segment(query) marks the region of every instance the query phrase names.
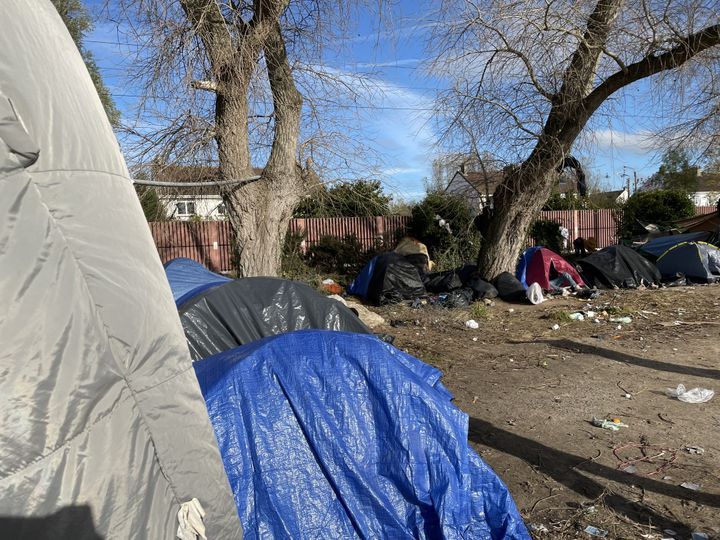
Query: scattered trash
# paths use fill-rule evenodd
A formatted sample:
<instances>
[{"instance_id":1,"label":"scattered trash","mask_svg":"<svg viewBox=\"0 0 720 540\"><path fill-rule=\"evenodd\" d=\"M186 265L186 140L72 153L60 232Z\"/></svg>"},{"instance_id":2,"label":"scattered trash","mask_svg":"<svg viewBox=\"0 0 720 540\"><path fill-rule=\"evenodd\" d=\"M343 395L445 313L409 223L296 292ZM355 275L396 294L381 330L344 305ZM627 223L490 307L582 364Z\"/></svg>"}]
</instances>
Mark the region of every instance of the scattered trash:
<instances>
[{"instance_id":1,"label":"scattered trash","mask_svg":"<svg viewBox=\"0 0 720 540\"><path fill-rule=\"evenodd\" d=\"M662 478L662 479L668 481L673 479L673 477L668 475L667 475Z\"/></svg>"},{"instance_id":2,"label":"scattered trash","mask_svg":"<svg viewBox=\"0 0 720 540\"><path fill-rule=\"evenodd\" d=\"M595 311L586 311L585 314L587 318L595 318L597 314Z\"/></svg>"},{"instance_id":3,"label":"scattered trash","mask_svg":"<svg viewBox=\"0 0 720 540\"><path fill-rule=\"evenodd\" d=\"M471 319L467 321L466 320L465 325L466 327L472 329L478 329L479 327L479 325L475 320Z\"/></svg>"},{"instance_id":4,"label":"scattered trash","mask_svg":"<svg viewBox=\"0 0 720 540\"><path fill-rule=\"evenodd\" d=\"M515 309L514 311L514 308L509 308L508 311L508 313L514 313Z\"/></svg>"},{"instance_id":5,"label":"scattered trash","mask_svg":"<svg viewBox=\"0 0 720 540\"><path fill-rule=\"evenodd\" d=\"M322 289L327 292L334 295L339 295L343 292L343 288L332 279L329 278L322 281Z\"/></svg>"},{"instance_id":6,"label":"scattered trash","mask_svg":"<svg viewBox=\"0 0 720 540\"><path fill-rule=\"evenodd\" d=\"M530 525L529 523L529 529L534 532L539 533L548 533L549 531L547 527L543 524L535 524L531 523Z\"/></svg>"},{"instance_id":7,"label":"scattered trash","mask_svg":"<svg viewBox=\"0 0 720 540\"><path fill-rule=\"evenodd\" d=\"M600 529L590 525L588 525L584 530L584 531L592 536L599 537L605 537L609 534L607 530Z\"/></svg>"},{"instance_id":8,"label":"scattered trash","mask_svg":"<svg viewBox=\"0 0 720 540\"><path fill-rule=\"evenodd\" d=\"M613 431L619 431L621 427L629 427L628 425L621 422L620 419L615 418L611 420L599 419L594 417L592 421L592 425L594 426Z\"/></svg>"},{"instance_id":9,"label":"scattered trash","mask_svg":"<svg viewBox=\"0 0 720 540\"><path fill-rule=\"evenodd\" d=\"M637 467L633 465L630 465L622 469L625 473L632 474L636 473L637 471Z\"/></svg>"},{"instance_id":10,"label":"scattered trash","mask_svg":"<svg viewBox=\"0 0 720 540\"><path fill-rule=\"evenodd\" d=\"M691 535L691 540L709 540L709 538L707 534L700 532L692 532Z\"/></svg>"},{"instance_id":11,"label":"scattered trash","mask_svg":"<svg viewBox=\"0 0 720 540\"><path fill-rule=\"evenodd\" d=\"M663 532L663 534L665 534L669 536L676 536L677 534L677 532L671 529L664 529Z\"/></svg>"},{"instance_id":12,"label":"scattered trash","mask_svg":"<svg viewBox=\"0 0 720 540\"><path fill-rule=\"evenodd\" d=\"M700 489L701 485L696 483L690 482L684 482L679 486L686 489L696 491Z\"/></svg>"},{"instance_id":13,"label":"scattered trash","mask_svg":"<svg viewBox=\"0 0 720 540\"><path fill-rule=\"evenodd\" d=\"M486 298L482 300L486 306L493 307L495 304L496 303L492 300L488 298Z\"/></svg>"},{"instance_id":14,"label":"scattered trash","mask_svg":"<svg viewBox=\"0 0 720 540\"><path fill-rule=\"evenodd\" d=\"M472 341L477 342L478 340L478 338L477 337L473 337L472 340Z\"/></svg>"},{"instance_id":15,"label":"scattered trash","mask_svg":"<svg viewBox=\"0 0 720 540\"><path fill-rule=\"evenodd\" d=\"M608 320L611 322L616 323L628 324L632 323L632 318L628 317L629 316L626 316L622 317L612 317Z\"/></svg>"},{"instance_id":16,"label":"scattered trash","mask_svg":"<svg viewBox=\"0 0 720 540\"><path fill-rule=\"evenodd\" d=\"M569 314L569 318L574 321L583 321L585 317L584 316L583 314L579 312L577 312Z\"/></svg>"},{"instance_id":17,"label":"scattered trash","mask_svg":"<svg viewBox=\"0 0 720 540\"><path fill-rule=\"evenodd\" d=\"M375 336L380 340L384 342L392 345L395 339L395 336L385 333L376 333Z\"/></svg>"},{"instance_id":18,"label":"scattered trash","mask_svg":"<svg viewBox=\"0 0 720 540\"><path fill-rule=\"evenodd\" d=\"M667 388L666 393L667 397L675 398L681 401L689 403L704 403L709 401L714 397L715 393L713 389L695 388L687 391L683 384L678 384L677 389Z\"/></svg>"},{"instance_id":19,"label":"scattered trash","mask_svg":"<svg viewBox=\"0 0 720 540\"><path fill-rule=\"evenodd\" d=\"M705 452L704 448L703 448L699 446L686 446L685 445L684 450L691 454L699 455L703 455Z\"/></svg>"},{"instance_id":20,"label":"scattered trash","mask_svg":"<svg viewBox=\"0 0 720 540\"><path fill-rule=\"evenodd\" d=\"M596 507L594 504L587 502L581 502L580 507L587 513L596 513Z\"/></svg>"},{"instance_id":21,"label":"scattered trash","mask_svg":"<svg viewBox=\"0 0 720 540\"><path fill-rule=\"evenodd\" d=\"M550 328L553 330L559 330L560 328L561 327L557 324L555 324Z\"/></svg>"},{"instance_id":22,"label":"scattered trash","mask_svg":"<svg viewBox=\"0 0 720 540\"><path fill-rule=\"evenodd\" d=\"M627 399L632 399L632 395L630 393L626 393L625 395L624 393L624 397Z\"/></svg>"}]
</instances>

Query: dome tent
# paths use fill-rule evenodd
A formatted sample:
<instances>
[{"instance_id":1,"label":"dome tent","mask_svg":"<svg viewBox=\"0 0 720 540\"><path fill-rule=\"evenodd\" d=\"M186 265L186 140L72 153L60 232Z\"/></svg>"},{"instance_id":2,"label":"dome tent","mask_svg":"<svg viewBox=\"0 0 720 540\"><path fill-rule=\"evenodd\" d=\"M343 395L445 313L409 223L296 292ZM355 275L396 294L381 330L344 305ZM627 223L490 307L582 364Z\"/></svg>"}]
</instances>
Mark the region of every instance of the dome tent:
<instances>
[{"instance_id":1,"label":"dome tent","mask_svg":"<svg viewBox=\"0 0 720 540\"><path fill-rule=\"evenodd\" d=\"M193 364L207 404L243 525L249 537L278 538L452 538L527 540L531 539L506 486L468 445L468 416L453 405L452 396L440 382L440 371L369 335L307 330L275 336L197 362Z\"/></svg>"},{"instance_id":2,"label":"dome tent","mask_svg":"<svg viewBox=\"0 0 720 540\"><path fill-rule=\"evenodd\" d=\"M516 272L516 276L526 290L533 283L538 283L543 290L549 290L553 288L550 282L558 277L563 273L567 273L575 282L578 286L583 286L584 282L574 267L561 256L549 249L541 246L536 246L527 249L523 254L518 265Z\"/></svg>"},{"instance_id":3,"label":"dome tent","mask_svg":"<svg viewBox=\"0 0 720 540\"><path fill-rule=\"evenodd\" d=\"M363 298L376 305L381 305L414 298L424 295L426 291L418 268L409 260L395 252L387 252L374 257L363 269L349 286L347 290L348 293Z\"/></svg>"},{"instance_id":4,"label":"dome tent","mask_svg":"<svg viewBox=\"0 0 720 540\"><path fill-rule=\"evenodd\" d=\"M176 259L166 264L166 273L179 310L181 322L193 360L198 360L270 336L301 329L325 329L370 334L371 332L349 308L340 302L326 297L303 283L284 279L265 277L254 277L232 280L211 272L199 263L189 259Z\"/></svg>"},{"instance_id":5,"label":"dome tent","mask_svg":"<svg viewBox=\"0 0 720 540\"><path fill-rule=\"evenodd\" d=\"M702 242L686 242L671 247L657 259L657 268L664 277L672 277L679 273L683 274L690 281L705 283L720 281L720 249L713 245Z\"/></svg>"},{"instance_id":6,"label":"dome tent","mask_svg":"<svg viewBox=\"0 0 720 540\"><path fill-rule=\"evenodd\" d=\"M197 497L207 513L204 519L208 538L241 538L241 527L201 392L195 378L165 276L116 140L83 61L56 10L49 1L6 0L3 4L4 23L0 38L0 232L3 248L0 252L0 298L7 311L0 323L2 358L0 437L0 504L4 538L173 538L178 528L177 515L182 503Z\"/></svg>"},{"instance_id":7,"label":"dome tent","mask_svg":"<svg viewBox=\"0 0 720 540\"><path fill-rule=\"evenodd\" d=\"M634 250L628 247L617 245L610 246L577 262L582 269L582 274L588 284L595 287L607 289L618 288L635 288L642 286L660 285L661 275L655 265Z\"/></svg>"}]
</instances>

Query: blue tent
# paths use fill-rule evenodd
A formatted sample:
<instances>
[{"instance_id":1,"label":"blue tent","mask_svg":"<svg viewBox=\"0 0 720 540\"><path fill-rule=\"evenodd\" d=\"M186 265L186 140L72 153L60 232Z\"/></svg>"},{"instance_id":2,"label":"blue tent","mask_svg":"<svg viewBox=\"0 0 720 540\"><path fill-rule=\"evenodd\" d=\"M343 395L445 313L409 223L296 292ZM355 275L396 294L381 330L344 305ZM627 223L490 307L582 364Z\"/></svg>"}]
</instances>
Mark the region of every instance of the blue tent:
<instances>
[{"instance_id":1,"label":"blue tent","mask_svg":"<svg viewBox=\"0 0 720 540\"><path fill-rule=\"evenodd\" d=\"M686 242L705 241L709 237L710 233L704 231L702 232L696 232L666 236L657 238L646 243L640 249L641 252L645 253L657 258L674 246Z\"/></svg>"},{"instance_id":2,"label":"blue tent","mask_svg":"<svg viewBox=\"0 0 720 540\"><path fill-rule=\"evenodd\" d=\"M193 260L186 258L177 258L168 262L164 265L166 273L172 292L175 302L178 307L191 298L201 292L232 280L229 278L212 272L201 264Z\"/></svg>"},{"instance_id":3,"label":"blue tent","mask_svg":"<svg viewBox=\"0 0 720 540\"><path fill-rule=\"evenodd\" d=\"M194 363L244 529L245 538L419 538L527 539L531 538L505 485L467 444L468 417L451 403L451 395L439 381L441 372L369 335L309 330L271 337Z\"/></svg>"},{"instance_id":4,"label":"blue tent","mask_svg":"<svg viewBox=\"0 0 720 540\"><path fill-rule=\"evenodd\" d=\"M522 284L525 289L526 289L531 285L526 282L526 276L527 268L532 257L535 253L544 246L533 246L526 249L523 253L517 266L516 273L516 277Z\"/></svg>"}]
</instances>

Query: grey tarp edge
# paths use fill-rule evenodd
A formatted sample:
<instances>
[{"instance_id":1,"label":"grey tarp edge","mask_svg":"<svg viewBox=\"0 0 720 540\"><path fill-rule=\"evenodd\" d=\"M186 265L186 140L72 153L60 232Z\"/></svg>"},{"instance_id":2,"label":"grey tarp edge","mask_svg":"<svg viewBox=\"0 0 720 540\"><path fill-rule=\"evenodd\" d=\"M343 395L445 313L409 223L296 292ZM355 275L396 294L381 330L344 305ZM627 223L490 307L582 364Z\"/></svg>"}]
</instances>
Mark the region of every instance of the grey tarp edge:
<instances>
[{"instance_id":1,"label":"grey tarp edge","mask_svg":"<svg viewBox=\"0 0 720 540\"><path fill-rule=\"evenodd\" d=\"M179 503L196 496L208 512L205 520L209 538L241 538L241 527L165 277L118 146L84 64L62 22L49 1L35 2L31 10L23 0L3 1L5 22L0 38L0 98L11 105L28 137L41 150L34 166L32 153L14 152L4 140L0 142L0 293L7 314L0 322L0 369L0 516L5 534L38 538L175 538Z\"/></svg>"},{"instance_id":2,"label":"grey tarp edge","mask_svg":"<svg viewBox=\"0 0 720 540\"><path fill-rule=\"evenodd\" d=\"M193 361L197 360L270 336L301 329L325 329L368 334L373 333L352 311L340 302L326 297L303 283L271 277L250 277L232 281L200 293L179 307L180 317Z\"/></svg>"}]
</instances>

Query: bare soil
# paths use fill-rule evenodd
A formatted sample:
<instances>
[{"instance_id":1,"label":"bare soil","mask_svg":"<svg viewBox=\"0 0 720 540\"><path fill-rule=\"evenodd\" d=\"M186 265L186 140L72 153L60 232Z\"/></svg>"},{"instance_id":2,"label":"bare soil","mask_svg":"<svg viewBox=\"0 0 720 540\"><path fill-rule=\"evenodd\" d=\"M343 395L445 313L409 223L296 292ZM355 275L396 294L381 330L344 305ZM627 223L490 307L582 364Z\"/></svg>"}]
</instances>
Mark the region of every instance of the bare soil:
<instances>
[{"instance_id":1,"label":"bare soil","mask_svg":"<svg viewBox=\"0 0 720 540\"><path fill-rule=\"evenodd\" d=\"M591 538L583 530L589 525L609 531L608 538L669 538L669 528L680 538L689 538L694 531L704 532L711 538L720 538L720 395L705 404L691 404L667 397L664 389L678 386L720 389L720 285L642 291L607 291L596 299L556 298L538 306L508 304L497 300L493 306L473 312L481 328L469 330L464 322L472 317L470 309L446 309L429 306L417 310L403 305L377 309L391 324L379 330L395 335L395 345L444 371L443 383L454 393L456 405L469 415L469 442L506 483L535 538ZM596 312L609 311L608 316L600 315L601 322L567 320L567 314L586 308L589 301ZM628 426L616 432L591 425L592 418L617 418ZM607 319L628 314L633 323L617 325ZM704 454L691 453L689 446L703 448ZM687 481L698 485L696 490L680 486Z\"/></svg>"}]
</instances>

